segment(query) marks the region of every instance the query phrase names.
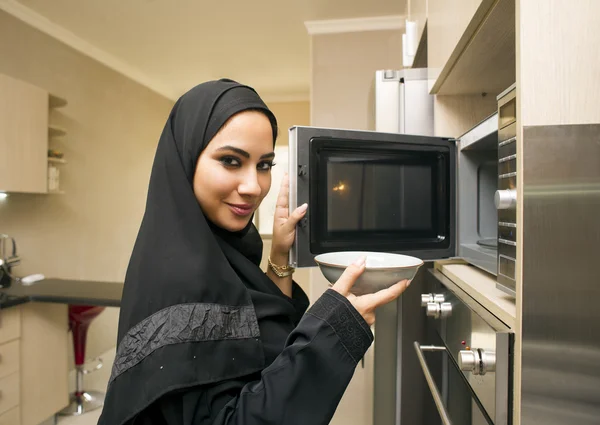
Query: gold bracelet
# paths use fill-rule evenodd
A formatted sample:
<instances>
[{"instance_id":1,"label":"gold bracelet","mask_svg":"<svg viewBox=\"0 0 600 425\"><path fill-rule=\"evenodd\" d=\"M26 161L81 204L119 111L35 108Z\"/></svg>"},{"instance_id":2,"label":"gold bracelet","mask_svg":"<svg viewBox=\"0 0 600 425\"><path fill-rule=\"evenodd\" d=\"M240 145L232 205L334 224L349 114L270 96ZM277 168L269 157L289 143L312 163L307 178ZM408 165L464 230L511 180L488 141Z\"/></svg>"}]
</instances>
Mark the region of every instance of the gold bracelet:
<instances>
[{"instance_id":1,"label":"gold bracelet","mask_svg":"<svg viewBox=\"0 0 600 425\"><path fill-rule=\"evenodd\" d=\"M296 269L289 265L281 266L274 264L271 260L270 255L268 258L268 264L271 269L277 276L281 278L285 277L290 276L294 273L295 270Z\"/></svg>"}]
</instances>

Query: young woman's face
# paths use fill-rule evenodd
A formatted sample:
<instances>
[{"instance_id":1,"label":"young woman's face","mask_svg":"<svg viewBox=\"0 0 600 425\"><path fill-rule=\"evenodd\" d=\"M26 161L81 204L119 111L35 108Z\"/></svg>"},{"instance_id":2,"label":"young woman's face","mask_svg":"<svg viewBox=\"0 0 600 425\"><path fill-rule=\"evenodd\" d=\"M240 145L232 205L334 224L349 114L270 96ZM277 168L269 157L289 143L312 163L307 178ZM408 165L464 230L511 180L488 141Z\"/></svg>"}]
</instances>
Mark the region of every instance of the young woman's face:
<instances>
[{"instance_id":1,"label":"young woman's face","mask_svg":"<svg viewBox=\"0 0 600 425\"><path fill-rule=\"evenodd\" d=\"M243 111L231 117L208 144L198 159L193 182L194 193L206 217L217 226L232 232L243 230L271 187L271 169L274 157L272 128L269 120L263 113L256 111Z\"/></svg>"}]
</instances>

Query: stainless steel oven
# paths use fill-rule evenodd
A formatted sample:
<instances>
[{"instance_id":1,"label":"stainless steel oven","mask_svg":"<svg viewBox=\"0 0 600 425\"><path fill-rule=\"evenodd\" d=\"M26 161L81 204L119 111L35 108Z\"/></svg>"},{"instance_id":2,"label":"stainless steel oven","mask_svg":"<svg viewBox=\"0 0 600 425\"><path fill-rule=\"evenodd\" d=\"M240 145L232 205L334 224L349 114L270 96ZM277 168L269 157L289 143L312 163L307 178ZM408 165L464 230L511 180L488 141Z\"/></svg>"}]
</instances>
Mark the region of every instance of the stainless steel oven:
<instances>
[{"instance_id":1,"label":"stainless steel oven","mask_svg":"<svg viewBox=\"0 0 600 425\"><path fill-rule=\"evenodd\" d=\"M426 286L430 292L422 295L423 314L428 316L427 335L425 341L414 341L414 348L438 413L428 416L426 423L430 425L487 425L507 425L511 423L512 401L512 377L514 335L506 324L502 322L451 281L437 270L430 270L426 279Z\"/></svg>"}]
</instances>

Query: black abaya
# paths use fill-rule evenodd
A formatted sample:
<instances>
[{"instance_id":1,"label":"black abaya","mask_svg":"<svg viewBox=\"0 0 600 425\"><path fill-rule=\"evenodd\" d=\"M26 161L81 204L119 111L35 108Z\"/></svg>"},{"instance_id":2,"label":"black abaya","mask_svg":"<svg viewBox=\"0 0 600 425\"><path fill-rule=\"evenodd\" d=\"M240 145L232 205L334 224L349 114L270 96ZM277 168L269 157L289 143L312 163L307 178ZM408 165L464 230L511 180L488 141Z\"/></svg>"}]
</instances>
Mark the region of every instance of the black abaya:
<instances>
[{"instance_id":1,"label":"black abaya","mask_svg":"<svg viewBox=\"0 0 600 425\"><path fill-rule=\"evenodd\" d=\"M200 84L180 98L171 112L160 139L152 170L145 213L127 271L120 313L117 352L99 425L148 424L325 424L329 422L358 362L372 342L370 329L346 298L330 289L304 315L309 299L294 282L292 298L287 297L258 267L262 251L262 242L252 222L242 232L232 233L216 227L206 219L193 193L193 176L198 156L230 116L245 110L260 110L270 119L276 140L277 126L275 118L253 89L228 79Z\"/></svg>"}]
</instances>

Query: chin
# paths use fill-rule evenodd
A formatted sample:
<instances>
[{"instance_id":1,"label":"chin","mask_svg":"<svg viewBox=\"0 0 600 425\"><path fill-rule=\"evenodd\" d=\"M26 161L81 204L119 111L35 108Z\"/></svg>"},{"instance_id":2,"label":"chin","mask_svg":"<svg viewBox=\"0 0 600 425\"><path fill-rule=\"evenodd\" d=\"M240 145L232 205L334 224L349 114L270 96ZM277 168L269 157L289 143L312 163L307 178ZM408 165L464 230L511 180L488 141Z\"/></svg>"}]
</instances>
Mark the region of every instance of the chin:
<instances>
[{"instance_id":1,"label":"chin","mask_svg":"<svg viewBox=\"0 0 600 425\"><path fill-rule=\"evenodd\" d=\"M219 224L219 226L226 230L230 232L237 232L243 230L248 224L250 220L248 219L246 220L228 220L225 222Z\"/></svg>"}]
</instances>

